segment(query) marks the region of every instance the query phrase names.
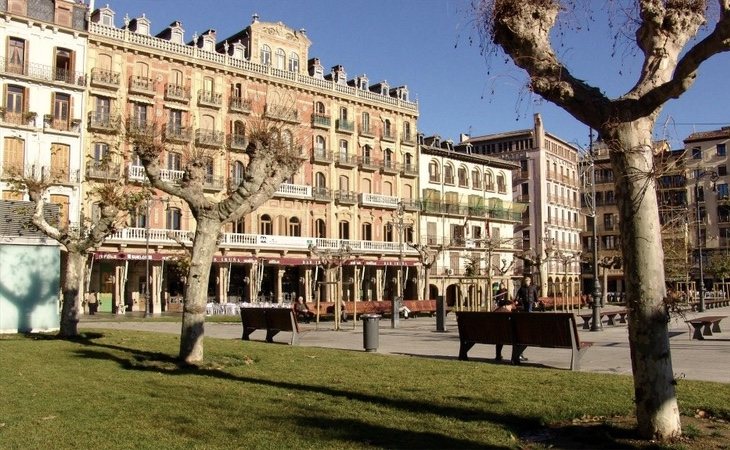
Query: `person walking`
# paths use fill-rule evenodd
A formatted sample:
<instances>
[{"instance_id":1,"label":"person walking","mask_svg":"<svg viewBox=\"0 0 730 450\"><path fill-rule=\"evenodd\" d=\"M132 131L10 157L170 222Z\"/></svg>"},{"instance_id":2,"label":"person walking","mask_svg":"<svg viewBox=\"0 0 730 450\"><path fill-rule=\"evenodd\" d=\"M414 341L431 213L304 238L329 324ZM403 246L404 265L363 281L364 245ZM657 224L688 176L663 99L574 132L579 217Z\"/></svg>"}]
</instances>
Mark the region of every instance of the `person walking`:
<instances>
[{"instance_id":1,"label":"person walking","mask_svg":"<svg viewBox=\"0 0 730 450\"><path fill-rule=\"evenodd\" d=\"M532 283L531 277L525 275L522 285L518 290L516 298L518 309L518 311L525 312L532 312L539 301L537 289ZM518 365L523 361L527 361L527 358L522 355L527 346L522 345L513 345L513 348L511 362L514 365Z\"/></svg>"}]
</instances>

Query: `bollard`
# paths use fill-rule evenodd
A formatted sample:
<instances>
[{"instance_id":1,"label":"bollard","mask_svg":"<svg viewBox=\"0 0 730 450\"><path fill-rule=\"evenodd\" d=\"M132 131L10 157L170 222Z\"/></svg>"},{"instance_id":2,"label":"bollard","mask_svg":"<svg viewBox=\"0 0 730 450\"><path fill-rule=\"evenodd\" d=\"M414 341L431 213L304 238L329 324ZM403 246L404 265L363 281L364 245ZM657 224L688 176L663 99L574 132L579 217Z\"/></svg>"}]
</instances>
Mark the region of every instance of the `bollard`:
<instances>
[{"instance_id":1,"label":"bollard","mask_svg":"<svg viewBox=\"0 0 730 450\"><path fill-rule=\"evenodd\" d=\"M379 343L379 321L381 316L377 314L366 314L361 316L363 323L363 345L366 352L373 352L377 351Z\"/></svg>"},{"instance_id":2,"label":"bollard","mask_svg":"<svg viewBox=\"0 0 730 450\"><path fill-rule=\"evenodd\" d=\"M445 324L446 312L444 296L440 295L441 296L437 296L436 303L436 330L441 332L445 331Z\"/></svg>"}]
</instances>

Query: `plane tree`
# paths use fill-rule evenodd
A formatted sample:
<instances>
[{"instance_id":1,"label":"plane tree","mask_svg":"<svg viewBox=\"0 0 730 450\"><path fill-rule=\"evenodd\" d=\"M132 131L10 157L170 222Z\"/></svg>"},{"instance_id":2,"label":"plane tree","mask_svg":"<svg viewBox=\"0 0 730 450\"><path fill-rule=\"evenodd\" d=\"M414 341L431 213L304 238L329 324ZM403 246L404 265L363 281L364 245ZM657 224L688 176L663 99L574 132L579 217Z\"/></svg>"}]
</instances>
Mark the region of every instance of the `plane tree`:
<instances>
[{"instance_id":1,"label":"plane tree","mask_svg":"<svg viewBox=\"0 0 730 450\"><path fill-rule=\"evenodd\" d=\"M561 13L571 11L579 2L552 0L478 0L477 5L477 25L482 33L487 51L500 50L527 74L529 90L562 108L580 121L596 130L609 148L611 163L615 176L616 194L620 217L621 245L626 283L627 305L629 309L629 337L638 431L644 438L666 440L682 434L672 366L667 325L668 317L663 301L666 291L652 141L655 122L665 103L680 96L690 88L696 79L701 65L711 58L730 49L730 0L718 0L718 11L710 9L707 0L615 0L619 10L628 12L633 33L628 34L635 45L640 62L638 76L633 86L617 98L611 98L598 87L576 77L559 56L554 44L555 33L570 33L567 28L555 29Z\"/></svg>"}]
</instances>

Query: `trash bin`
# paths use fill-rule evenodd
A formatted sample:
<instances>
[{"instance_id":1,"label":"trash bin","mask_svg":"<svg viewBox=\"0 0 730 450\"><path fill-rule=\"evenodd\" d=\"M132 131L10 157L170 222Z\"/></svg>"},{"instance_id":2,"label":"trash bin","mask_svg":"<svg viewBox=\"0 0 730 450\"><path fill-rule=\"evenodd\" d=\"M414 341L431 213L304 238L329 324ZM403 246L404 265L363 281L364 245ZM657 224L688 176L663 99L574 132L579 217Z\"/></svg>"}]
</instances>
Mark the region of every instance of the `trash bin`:
<instances>
[{"instance_id":1,"label":"trash bin","mask_svg":"<svg viewBox=\"0 0 730 450\"><path fill-rule=\"evenodd\" d=\"M377 314L366 314L361 316L363 323L363 344L366 352L372 352L377 351L379 343L379 321L381 316Z\"/></svg>"}]
</instances>

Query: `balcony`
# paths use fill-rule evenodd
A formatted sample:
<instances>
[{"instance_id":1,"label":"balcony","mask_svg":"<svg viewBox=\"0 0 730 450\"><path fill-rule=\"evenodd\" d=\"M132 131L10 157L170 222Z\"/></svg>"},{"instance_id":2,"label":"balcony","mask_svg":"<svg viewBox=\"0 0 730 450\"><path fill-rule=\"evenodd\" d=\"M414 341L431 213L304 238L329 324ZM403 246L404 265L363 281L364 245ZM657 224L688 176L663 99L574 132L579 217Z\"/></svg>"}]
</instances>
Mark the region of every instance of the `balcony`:
<instances>
[{"instance_id":1,"label":"balcony","mask_svg":"<svg viewBox=\"0 0 730 450\"><path fill-rule=\"evenodd\" d=\"M248 114L252 111L251 105L251 101L247 99L240 97L231 97L229 101L229 110L232 112Z\"/></svg>"},{"instance_id":2,"label":"balcony","mask_svg":"<svg viewBox=\"0 0 730 450\"><path fill-rule=\"evenodd\" d=\"M0 110L0 118L4 123L8 124L21 126L26 127L34 127L37 114L34 112L27 111L15 112L7 111L3 110Z\"/></svg>"},{"instance_id":3,"label":"balcony","mask_svg":"<svg viewBox=\"0 0 730 450\"><path fill-rule=\"evenodd\" d=\"M42 168L45 173L47 181L51 183L68 184L71 180L70 171L68 167L55 167L51 166Z\"/></svg>"},{"instance_id":4,"label":"balcony","mask_svg":"<svg viewBox=\"0 0 730 450\"><path fill-rule=\"evenodd\" d=\"M383 130L381 138L381 140L389 142L395 142L396 140L396 134L389 130Z\"/></svg>"},{"instance_id":5,"label":"balcony","mask_svg":"<svg viewBox=\"0 0 730 450\"><path fill-rule=\"evenodd\" d=\"M138 139L150 138L154 137L156 126L151 122L146 122L148 120L137 117L130 117L127 121L127 132L130 137Z\"/></svg>"},{"instance_id":6,"label":"balcony","mask_svg":"<svg viewBox=\"0 0 730 450\"><path fill-rule=\"evenodd\" d=\"M131 181L146 182L147 180L146 172L143 166L139 165L130 164L127 169L127 178Z\"/></svg>"},{"instance_id":7,"label":"balcony","mask_svg":"<svg viewBox=\"0 0 730 450\"><path fill-rule=\"evenodd\" d=\"M265 108L265 117L272 119L277 120L293 123L299 123L298 115L298 111L293 107L288 107L284 106L267 104Z\"/></svg>"},{"instance_id":8,"label":"balcony","mask_svg":"<svg viewBox=\"0 0 730 450\"><path fill-rule=\"evenodd\" d=\"M358 159L356 155L351 155L344 153L338 153L336 156L336 162L335 160L336 165L341 167L348 168L352 168L357 167L358 163Z\"/></svg>"},{"instance_id":9,"label":"balcony","mask_svg":"<svg viewBox=\"0 0 730 450\"><path fill-rule=\"evenodd\" d=\"M410 178L414 178L418 176L418 167L412 164L407 163L402 165L401 170L401 175L404 177Z\"/></svg>"},{"instance_id":10,"label":"balcony","mask_svg":"<svg viewBox=\"0 0 730 450\"><path fill-rule=\"evenodd\" d=\"M371 127L369 123L365 124L364 125L361 121L358 131L359 135L364 137L373 138L375 137L375 133L374 131Z\"/></svg>"},{"instance_id":11,"label":"balcony","mask_svg":"<svg viewBox=\"0 0 730 450\"><path fill-rule=\"evenodd\" d=\"M195 144L200 146L213 147L219 147L223 146L225 136L223 132L213 130L203 129L198 128L195 133Z\"/></svg>"},{"instance_id":12,"label":"balcony","mask_svg":"<svg viewBox=\"0 0 730 450\"><path fill-rule=\"evenodd\" d=\"M368 206L385 208L396 209L400 200L398 197L395 197L386 195L369 193L361 193L359 195L360 199L359 203L363 206Z\"/></svg>"},{"instance_id":13,"label":"balcony","mask_svg":"<svg viewBox=\"0 0 730 450\"><path fill-rule=\"evenodd\" d=\"M148 96L155 96L155 81L151 78L136 76L130 76L129 83L129 93L134 94L138 94Z\"/></svg>"},{"instance_id":14,"label":"balcony","mask_svg":"<svg viewBox=\"0 0 730 450\"><path fill-rule=\"evenodd\" d=\"M412 133L401 133L401 144L410 146L414 146L416 143L415 137Z\"/></svg>"},{"instance_id":15,"label":"balcony","mask_svg":"<svg viewBox=\"0 0 730 450\"><path fill-rule=\"evenodd\" d=\"M325 187L313 187L312 192L312 196L313 200L323 202L330 202L332 199L332 194L331 190Z\"/></svg>"},{"instance_id":16,"label":"balcony","mask_svg":"<svg viewBox=\"0 0 730 450\"><path fill-rule=\"evenodd\" d=\"M416 212L421 210L421 204L422 203L417 200L413 199L404 199L402 200L403 208L405 211Z\"/></svg>"},{"instance_id":17,"label":"balcony","mask_svg":"<svg viewBox=\"0 0 730 450\"><path fill-rule=\"evenodd\" d=\"M331 125L331 117L327 115L313 114L312 117L312 126L316 128L329 129Z\"/></svg>"},{"instance_id":18,"label":"balcony","mask_svg":"<svg viewBox=\"0 0 730 450\"><path fill-rule=\"evenodd\" d=\"M210 174L206 174L203 185L204 190L213 191L220 191L224 188L224 184L223 177Z\"/></svg>"},{"instance_id":19,"label":"balcony","mask_svg":"<svg viewBox=\"0 0 730 450\"><path fill-rule=\"evenodd\" d=\"M119 116L110 114L108 112L92 111L89 114L88 130L105 133L118 133L120 125L120 120Z\"/></svg>"},{"instance_id":20,"label":"balcony","mask_svg":"<svg viewBox=\"0 0 730 450\"><path fill-rule=\"evenodd\" d=\"M169 101L173 101L185 103L188 103L191 97L189 88L184 86L172 83L168 83L165 87L164 99Z\"/></svg>"},{"instance_id":21,"label":"balcony","mask_svg":"<svg viewBox=\"0 0 730 450\"><path fill-rule=\"evenodd\" d=\"M386 174L395 175L399 173L399 170L398 163L390 160L383 160L381 163L381 169L384 174Z\"/></svg>"},{"instance_id":22,"label":"balcony","mask_svg":"<svg viewBox=\"0 0 730 450\"><path fill-rule=\"evenodd\" d=\"M82 72L75 72L62 68L46 65L34 63L18 64L11 63L4 57L0 57L0 72L12 76L18 76L34 80L54 83L58 82L73 86L77 86L82 87L86 85L86 74Z\"/></svg>"},{"instance_id":23,"label":"balcony","mask_svg":"<svg viewBox=\"0 0 730 450\"><path fill-rule=\"evenodd\" d=\"M81 120L79 119L74 119L70 120L66 119L60 119L56 118L51 115L44 115L43 127L45 131L57 131L78 133L79 131Z\"/></svg>"},{"instance_id":24,"label":"balcony","mask_svg":"<svg viewBox=\"0 0 730 450\"><path fill-rule=\"evenodd\" d=\"M314 163L329 164L333 163L333 152L325 149L313 148L313 154L312 159Z\"/></svg>"},{"instance_id":25,"label":"balcony","mask_svg":"<svg viewBox=\"0 0 730 450\"><path fill-rule=\"evenodd\" d=\"M164 127L163 134L163 140L167 142L176 143L186 144L192 141L192 131L190 127L186 127L178 125L172 125L168 124Z\"/></svg>"},{"instance_id":26,"label":"balcony","mask_svg":"<svg viewBox=\"0 0 730 450\"><path fill-rule=\"evenodd\" d=\"M380 166L379 162L378 162L369 156L361 156L359 159L359 166L360 170L364 171L373 172L379 170Z\"/></svg>"},{"instance_id":27,"label":"balcony","mask_svg":"<svg viewBox=\"0 0 730 450\"><path fill-rule=\"evenodd\" d=\"M338 119L336 123L336 130L339 132L350 133L350 134L354 132L354 122L345 120L343 119Z\"/></svg>"},{"instance_id":28,"label":"balcony","mask_svg":"<svg viewBox=\"0 0 730 450\"><path fill-rule=\"evenodd\" d=\"M340 204L353 205L357 204L357 198L358 196L356 192L349 191L343 190L336 190L335 193L335 201Z\"/></svg>"},{"instance_id":29,"label":"balcony","mask_svg":"<svg viewBox=\"0 0 730 450\"><path fill-rule=\"evenodd\" d=\"M110 181L119 179L120 173L120 168L119 164L109 162L95 161L88 161L86 168L86 177L92 179Z\"/></svg>"},{"instance_id":30,"label":"balcony","mask_svg":"<svg viewBox=\"0 0 730 450\"><path fill-rule=\"evenodd\" d=\"M199 90L197 100L198 105L200 106L218 109L222 107L223 99L222 94L211 91Z\"/></svg>"},{"instance_id":31,"label":"balcony","mask_svg":"<svg viewBox=\"0 0 730 450\"><path fill-rule=\"evenodd\" d=\"M91 73L90 81L90 85L94 87L98 87L107 89L118 90L120 83L120 73L98 68L92 68Z\"/></svg>"},{"instance_id":32,"label":"balcony","mask_svg":"<svg viewBox=\"0 0 730 450\"><path fill-rule=\"evenodd\" d=\"M248 146L248 140L245 135L241 134L229 134L227 137L227 141L229 149L233 151L245 152Z\"/></svg>"},{"instance_id":33,"label":"balcony","mask_svg":"<svg viewBox=\"0 0 730 450\"><path fill-rule=\"evenodd\" d=\"M307 200L312 199L312 186L294 184L288 183L282 183L279 188L275 191L274 196L290 198L294 198L303 199Z\"/></svg>"}]
</instances>

